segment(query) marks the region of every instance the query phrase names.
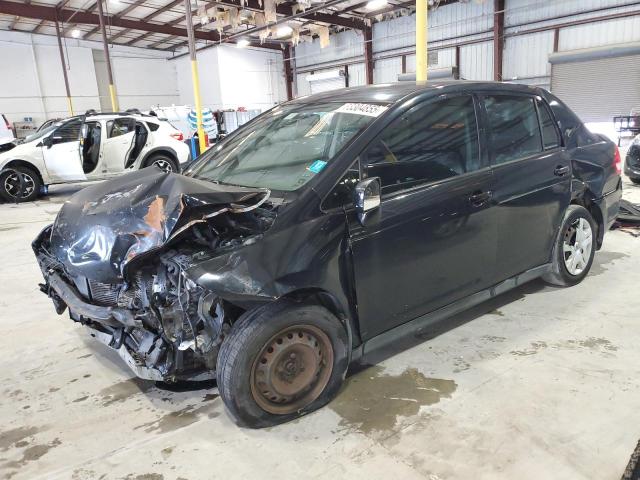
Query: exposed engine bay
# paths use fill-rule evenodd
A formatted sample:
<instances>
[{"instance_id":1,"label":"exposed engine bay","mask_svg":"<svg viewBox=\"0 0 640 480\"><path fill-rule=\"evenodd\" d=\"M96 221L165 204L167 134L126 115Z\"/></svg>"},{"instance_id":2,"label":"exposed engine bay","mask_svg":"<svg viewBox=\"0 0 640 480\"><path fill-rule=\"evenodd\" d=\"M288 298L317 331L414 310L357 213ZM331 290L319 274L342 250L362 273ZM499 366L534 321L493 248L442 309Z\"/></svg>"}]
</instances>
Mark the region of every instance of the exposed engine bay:
<instances>
[{"instance_id":1,"label":"exposed engine bay","mask_svg":"<svg viewBox=\"0 0 640 480\"><path fill-rule=\"evenodd\" d=\"M158 173L159 188L149 191L148 171L144 191L139 197L140 189L127 187L116 193L105 193L111 200L95 202L95 187L90 187L80 192L61 210L55 223L45 228L32 244L45 279L39 288L52 299L58 314L62 314L68 307L71 318L89 328L92 336L115 349L140 378L165 381L214 379L218 351L225 334L243 310L189 279L186 270L197 263L233 249L251 244L271 226L276 216L275 206L267 201L270 193L262 191L251 192L212 185L199 194L185 192L185 187L202 189L204 182L172 174ZM222 198L237 202L221 202Z\"/></svg>"}]
</instances>

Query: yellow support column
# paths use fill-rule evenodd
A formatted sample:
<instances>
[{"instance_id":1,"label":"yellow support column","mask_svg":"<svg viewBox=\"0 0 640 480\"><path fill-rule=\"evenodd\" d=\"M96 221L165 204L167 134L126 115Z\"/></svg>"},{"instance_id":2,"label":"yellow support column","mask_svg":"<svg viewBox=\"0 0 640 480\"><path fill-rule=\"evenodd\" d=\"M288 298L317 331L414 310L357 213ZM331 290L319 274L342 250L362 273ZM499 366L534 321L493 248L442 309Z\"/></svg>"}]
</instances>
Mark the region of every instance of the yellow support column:
<instances>
[{"instance_id":1,"label":"yellow support column","mask_svg":"<svg viewBox=\"0 0 640 480\"><path fill-rule=\"evenodd\" d=\"M206 145L205 134L203 126L203 116L200 92L198 68L197 60L192 59L191 64L192 76L192 80L196 113L197 128L200 154L206 150Z\"/></svg>"},{"instance_id":2,"label":"yellow support column","mask_svg":"<svg viewBox=\"0 0 640 480\"><path fill-rule=\"evenodd\" d=\"M186 15L186 23L191 64L192 82L193 86L196 115L198 137L200 154L204 153L206 146L205 134L203 126L203 117L200 90L198 70L195 43L195 39L192 15L190 0L184 0L184 3Z\"/></svg>"},{"instance_id":3,"label":"yellow support column","mask_svg":"<svg viewBox=\"0 0 640 480\"><path fill-rule=\"evenodd\" d=\"M112 108L113 112L118 112L119 110L119 106L117 97L116 93L116 89L114 84L110 84L109 87L110 96Z\"/></svg>"},{"instance_id":4,"label":"yellow support column","mask_svg":"<svg viewBox=\"0 0 640 480\"><path fill-rule=\"evenodd\" d=\"M428 56L427 52L428 36L428 9L427 0L416 0L416 81L427 81L427 60Z\"/></svg>"}]
</instances>

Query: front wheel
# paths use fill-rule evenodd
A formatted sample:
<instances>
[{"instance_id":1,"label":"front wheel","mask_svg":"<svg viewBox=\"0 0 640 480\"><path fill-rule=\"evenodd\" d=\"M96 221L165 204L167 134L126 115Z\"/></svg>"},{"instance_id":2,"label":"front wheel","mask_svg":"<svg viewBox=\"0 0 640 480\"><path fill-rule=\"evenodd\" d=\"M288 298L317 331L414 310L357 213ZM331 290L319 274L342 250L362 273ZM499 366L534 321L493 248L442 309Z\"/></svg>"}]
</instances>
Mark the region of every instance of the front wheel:
<instances>
[{"instance_id":1,"label":"front wheel","mask_svg":"<svg viewBox=\"0 0 640 480\"><path fill-rule=\"evenodd\" d=\"M635 184L640 184L640 178L630 178L631 182Z\"/></svg>"},{"instance_id":2,"label":"front wheel","mask_svg":"<svg viewBox=\"0 0 640 480\"><path fill-rule=\"evenodd\" d=\"M597 230L597 226L590 212L582 206L576 205L569 205L557 240L554 249L552 265L552 271L542 278L549 283L558 286L571 286L581 282L588 273L592 265L596 248L595 242Z\"/></svg>"},{"instance_id":3,"label":"front wheel","mask_svg":"<svg viewBox=\"0 0 640 480\"><path fill-rule=\"evenodd\" d=\"M30 168L21 166L17 166L6 170L0 176L0 197L9 202L15 202L19 203L32 201L36 199L40 193L42 183L38 174Z\"/></svg>"},{"instance_id":4,"label":"front wheel","mask_svg":"<svg viewBox=\"0 0 640 480\"><path fill-rule=\"evenodd\" d=\"M228 337L223 341L217 361L217 380L220 395L227 409L238 424L252 428L262 428L286 422L322 407L336 395L343 382L348 365L348 346L346 330L339 320L326 309L320 306L281 302L267 305L245 314L234 324Z\"/></svg>"}]
</instances>

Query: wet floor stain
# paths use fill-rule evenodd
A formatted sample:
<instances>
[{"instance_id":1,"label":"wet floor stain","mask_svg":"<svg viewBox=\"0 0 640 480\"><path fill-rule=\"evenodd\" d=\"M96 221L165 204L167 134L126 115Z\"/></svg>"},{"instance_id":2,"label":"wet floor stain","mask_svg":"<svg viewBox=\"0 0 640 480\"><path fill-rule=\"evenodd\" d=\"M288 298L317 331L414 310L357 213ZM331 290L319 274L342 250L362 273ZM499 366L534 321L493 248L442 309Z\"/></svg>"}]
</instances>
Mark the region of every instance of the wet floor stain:
<instances>
[{"instance_id":1,"label":"wet floor stain","mask_svg":"<svg viewBox=\"0 0 640 480\"><path fill-rule=\"evenodd\" d=\"M164 460L166 460L173 452L175 447L167 447L161 450L161 455Z\"/></svg>"},{"instance_id":2,"label":"wet floor stain","mask_svg":"<svg viewBox=\"0 0 640 480\"><path fill-rule=\"evenodd\" d=\"M589 272L589 276L596 276L600 275L604 273L609 269L604 267L610 264L615 261L620 259L629 257L629 255L617 252L600 251L596 254L594 258L592 266Z\"/></svg>"},{"instance_id":3,"label":"wet floor stain","mask_svg":"<svg viewBox=\"0 0 640 480\"><path fill-rule=\"evenodd\" d=\"M126 480L164 480L164 475L156 473L146 473L142 474L130 474L123 478Z\"/></svg>"},{"instance_id":4,"label":"wet floor stain","mask_svg":"<svg viewBox=\"0 0 640 480\"><path fill-rule=\"evenodd\" d=\"M509 352L513 355L518 356L528 356L537 354L540 351L549 348L564 350L568 350L585 349L597 352L609 354L618 350L618 347L613 344L608 340L604 338L588 337L585 339L580 340L576 339L571 339L551 344L550 345L543 341L531 342L530 347L522 350L516 350Z\"/></svg>"},{"instance_id":5,"label":"wet floor stain","mask_svg":"<svg viewBox=\"0 0 640 480\"><path fill-rule=\"evenodd\" d=\"M35 427L29 426L24 426L22 427L18 427L10 430L4 431L0 431L0 451L6 451L13 446L19 442L21 442L30 437L31 437L43 429Z\"/></svg>"},{"instance_id":6,"label":"wet floor stain","mask_svg":"<svg viewBox=\"0 0 640 480\"><path fill-rule=\"evenodd\" d=\"M77 403L82 402L88 399L90 397L86 396L82 396L82 397L77 398L73 400L73 403Z\"/></svg>"},{"instance_id":7,"label":"wet floor stain","mask_svg":"<svg viewBox=\"0 0 640 480\"><path fill-rule=\"evenodd\" d=\"M199 407L195 407L195 405L189 405L182 409L168 413L153 421L133 427L137 430L142 429L148 433L157 433L159 434L174 431L190 425L196 422L206 413L211 410L211 404ZM214 417L218 415L216 412L209 413L209 419L212 413L216 413Z\"/></svg>"},{"instance_id":8,"label":"wet floor stain","mask_svg":"<svg viewBox=\"0 0 640 480\"><path fill-rule=\"evenodd\" d=\"M0 232L15 230L19 228L20 227L14 226L0 226Z\"/></svg>"},{"instance_id":9,"label":"wet floor stain","mask_svg":"<svg viewBox=\"0 0 640 480\"><path fill-rule=\"evenodd\" d=\"M471 366L470 364L461 357L459 357L454 359L454 373L460 373L460 372L468 370Z\"/></svg>"},{"instance_id":10,"label":"wet floor stain","mask_svg":"<svg viewBox=\"0 0 640 480\"><path fill-rule=\"evenodd\" d=\"M392 431L400 417L416 416L422 407L436 404L443 398L450 398L457 388L457 384L452 380L425 377L422 373L414 368L409 368L399 375L385 375L383 367L375 366L347 379L345 386L329 407L341 417L340 425L368 434L381 431Z\"/></svg>"},{"instance_id":11,"label":"wet floor stain","mask_svg":"<svg viewBox=\"0 0 640 480\"><path fill-rule=\"evenodd\" d=\"M482 337L483 340L494 343L500 343L506 341L506 337L498 336L486 335Z\"/></svg>"},{"instance_id":12,"label":"wet floor stain","mask_svg":"<svg viewBox=\"0 0 640 480\"><path fill-rule=\"evenodd\" d=\"M108 406L115 403L122 402L140 393L145 393L154 387L153 382L144 380L137 378L132 378L112 385L101 390L97 395L103 399L102 406Z\"/></svg>"},{"instance_id":13,"label":"wet floor stain","mask_svg":"<svg viewBox=\"0 0 640 480\"><path fill-rule=\"evenodd\" d=\"M51 450L62 444L63 443L57 438L47 444L39 444L26 448L22 453L21 459L7 462L2 465L4 468L17 470L16 471L9 473L6 478L9 479L13 477L23 467L28 463L38 460L45 455Z\"/></svg>"},{"instance_id":14,"label":"wet floor stain","mask_svg":"<svg viewBox=\"0 0 640 480\"><path fill-rule=\"evenodd\" d=\"M496 309L489 312L487 312L491 315L496 315L502 317L506 316L505 315L501 310L497 309Z\"/></svg>"}]
</instances>

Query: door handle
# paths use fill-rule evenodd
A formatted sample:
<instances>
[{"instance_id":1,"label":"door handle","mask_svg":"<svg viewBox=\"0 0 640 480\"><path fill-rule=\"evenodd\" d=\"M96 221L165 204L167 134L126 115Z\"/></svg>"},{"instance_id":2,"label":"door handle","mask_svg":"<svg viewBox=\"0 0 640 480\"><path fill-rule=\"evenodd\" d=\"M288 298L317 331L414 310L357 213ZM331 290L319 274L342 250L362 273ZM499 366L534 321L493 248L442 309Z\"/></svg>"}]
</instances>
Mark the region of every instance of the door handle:
<instances>
[{"instance_id":1,"label":"door handle","mask_svg":"<svg viewBox=\"0 0 640 480\"><path fill-rule=\"evenodd\" d=\"M489 201L492 197L492 191L481 192L483 191L477 191L469 196L469 203L475 207L479 207L483 205Z\"/></svg>"},{"instance_id":2,"label":"door handle","mask_svg":"<svg viewBox=\"0 0 640 480\"><path fill-rule=\"evenodd\" d=\"M556 167L554 171L554 175L561 177L569 173L570 170L568 166L560 166L560 165Z\"/></svg>"}]
</instances>

